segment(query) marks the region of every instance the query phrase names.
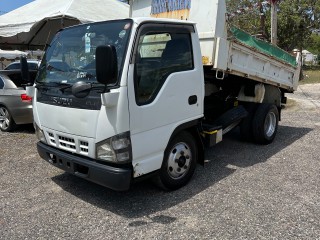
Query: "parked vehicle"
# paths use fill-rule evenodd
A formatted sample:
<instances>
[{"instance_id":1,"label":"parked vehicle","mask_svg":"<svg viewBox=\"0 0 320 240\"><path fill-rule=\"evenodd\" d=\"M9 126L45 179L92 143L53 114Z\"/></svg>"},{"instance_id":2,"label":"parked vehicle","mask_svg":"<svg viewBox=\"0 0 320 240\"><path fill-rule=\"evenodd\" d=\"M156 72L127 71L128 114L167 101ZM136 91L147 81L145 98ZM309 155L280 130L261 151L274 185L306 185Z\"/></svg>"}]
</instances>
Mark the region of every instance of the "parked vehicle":
<instances>
[{"instance_id":1,"label":"parked vehicle","mask_svg":"<svg viewBox=\"0 0 320 240\"><path fill-rule=\"evenodd\" d=\"M24 87L21 86L21 82L15 82L5 75L0 74L0 131L12 131L17 124L29 124L33 122L32 105L32 98L26 95L26 91Z\"/></svg>"},{"instance_id":2,"label":"parked vehicle","mask_svg":"<svg viewBox=\"0 0 320 240\"><path fill-rule=\"evenodd\" d=\"M273 46L258 41L238 29L228 29L225 22L226 10L225 2L221 0L203 0L177 6L150 6L151 0L135 0L132 7L133 14L137 16L149 15L165 17L173 9L171 16L195 21L150 18L134 18L79 25L61 30L55 37L46 50L35 85L28 88L28 94L33 96L33 108L36 133L39 140L37 147L41 157L55 166L78 176L115 190L127 190L134 181L144 177L153 176L158 184L166 189L176 189L182 187L190 180L198 163L204 164L204 149L222 141L223 135L235 127L240 125L242 135L247 139L262 144L270 144L276 136L282 105L286 103L285 93L294 91L297 86L300 67L292 56ZM51 59L64 61L67 70L58 69L50 65ZM232 33L232 37L228 37L227 30ZM159 0L151 2L158 5Z\"/></svg>"},{"instance_id":3,"label":"parked vehicle","mask_svg":"<svg viewBox=\"0 0 320 240\"><path fill-rule=\"evenodd\" d=\"M0 74L4 74L8 76L9 78L15 82L22 82L25 80L22 80L21 75L21 66L20 61L15 61L17 62L10 63L5 69L0 71ZM28 73L30 81L33 82L36 77L38 70L41 61L32 59L27 59L28 71L30 73Z\"/></svg>"},{"instance_id":4,"label":"parked vehicle","mask_svg":"<svg viewBox=\"0 0 320 240\"><path fill-rule=\"evenodd\" d=\"M39 66L41 61L37 60L29 59L27 61L28 65L28 69L31 70L38 70ZM4 70L20 70L21 68L21 66L20 61L15 61L17 62L13 62L8 65Z\"/></svg>"}]
</instances>

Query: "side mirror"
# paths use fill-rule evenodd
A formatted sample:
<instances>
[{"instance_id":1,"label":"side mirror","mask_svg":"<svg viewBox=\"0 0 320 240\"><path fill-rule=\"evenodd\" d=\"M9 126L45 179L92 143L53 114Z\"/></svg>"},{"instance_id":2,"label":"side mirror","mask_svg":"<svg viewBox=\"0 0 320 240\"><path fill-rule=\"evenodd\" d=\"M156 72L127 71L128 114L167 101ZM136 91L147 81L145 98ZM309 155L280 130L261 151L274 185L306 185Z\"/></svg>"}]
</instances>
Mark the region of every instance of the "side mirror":
<instances>
[{"instance_id":1,"label":"side mirror","mask_svg":"<svg viewBox=\"0 0 320 240\"><path fill-rule=\"evenodd\" d=\"M22 81L28 85L32 85L31 81L30 80L28 65L27 60L25 56L21 56L20 59L20 65L21 75Z\"/></svg>"},{"instance_id":2,"label":"side mirror","mask_svg":"<svg viewBox=\"0 0 320 240\"><path fill-rule=\"evenodd\" d=\"M118 79L117 78L118 73L117 66L118 68L117 60L117 56L115 47L110 45L106 45L108 46L98 46L96 49L96 73L97 81L100 83L108 85L112 85L116 84Z\"/></svg>"}]
</instances>

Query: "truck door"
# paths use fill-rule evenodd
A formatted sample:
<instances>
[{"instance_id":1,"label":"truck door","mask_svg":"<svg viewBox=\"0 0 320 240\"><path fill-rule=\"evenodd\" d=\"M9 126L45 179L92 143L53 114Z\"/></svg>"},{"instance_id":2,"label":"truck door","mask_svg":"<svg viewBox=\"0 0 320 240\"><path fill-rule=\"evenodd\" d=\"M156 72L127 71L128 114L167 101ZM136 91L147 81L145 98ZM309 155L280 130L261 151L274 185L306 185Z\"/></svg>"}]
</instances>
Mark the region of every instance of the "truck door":
<instances>
[{"instance_id":1,"label":"truck door","mask_svg":"<svg viewBox=\"0 0 320 240\"><path fill-rule=\"evenodd\" d=\"M203 93L202 66L194 60L193 40L196 36L193 25L155 24L148 23L141 26L138 32L129 70L128 81L130 120L130 127L133 150L133 165L135 169L135 177L159 169L161 165L163 157L163 153L175 128L183 124L202 117L203 101L202 97Z\"/></svg>"}]
</instances>

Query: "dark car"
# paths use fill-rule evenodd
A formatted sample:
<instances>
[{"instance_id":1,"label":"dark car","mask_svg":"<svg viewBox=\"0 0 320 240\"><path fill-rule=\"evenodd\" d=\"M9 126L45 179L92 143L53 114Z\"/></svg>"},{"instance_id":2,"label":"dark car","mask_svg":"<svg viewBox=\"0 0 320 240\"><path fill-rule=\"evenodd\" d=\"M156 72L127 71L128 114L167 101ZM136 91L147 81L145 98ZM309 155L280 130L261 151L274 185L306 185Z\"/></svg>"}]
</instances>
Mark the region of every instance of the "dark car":
<instances>
[{"instance_id":1,"label":"dark car","mask_svg":"<svg viewBox=\"0 0 320 240\"><path fill-rule=\"evenodd\" d=\"M40 63L40 61L38 60L34 60L28 59L27 62L29 71L30 70L38 70ZM21 66L20 68L21 64L20 66L20 61L15 61L17 62L13 62L8 65L4 70L20 70Z\"/></svg>"},{"instance_id":2,"label":"dark car","mask_svg":"<svg viewBox=\"0 0 320 240\"><path fill-rule=\"evenodd\" d=\"M21 81L15 81L11 79L6 75L0 74L0 131L12 131L17 124L28 124L33 122L32 105L32 98L26 95L26 90L22 85Z\"/></svg>"},{"instance_id":3,"label":"dark car","mask_svg":"<svg viewBox=\"0 0 320 240\"><path fill-rule=\"evenodd\" d=\"M20 61L10 63L4 70L3 69L0 73L1 75L1 72L6 75L10 77L9 78L15 82L19 82L22 81L21 72L21 65ZM28 68L29 72L29 78L32 82L36 77L41 61L40 60L27 59Z\"/></svg>"}]
</instances>

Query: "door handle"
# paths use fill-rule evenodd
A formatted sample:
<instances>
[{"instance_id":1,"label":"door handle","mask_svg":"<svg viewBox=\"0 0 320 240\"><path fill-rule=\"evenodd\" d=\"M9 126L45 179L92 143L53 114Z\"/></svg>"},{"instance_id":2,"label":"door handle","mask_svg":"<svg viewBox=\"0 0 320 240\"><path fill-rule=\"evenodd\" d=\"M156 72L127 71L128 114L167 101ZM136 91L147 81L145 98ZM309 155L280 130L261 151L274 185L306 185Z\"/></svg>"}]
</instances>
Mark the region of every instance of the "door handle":
<instances>
[{"instance_id":1,"label":"door handle","mask_svg":"<svg viewBox=\"0 0 320 240\"><path fill-rule=\"evenodd\" d=\"M197 103L197 96L195 95L193 95L189 97L188 101L189 105L193 105Z\"/></svg>"}]
</instances>

